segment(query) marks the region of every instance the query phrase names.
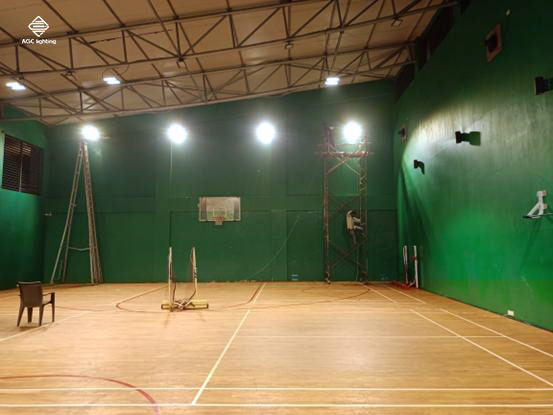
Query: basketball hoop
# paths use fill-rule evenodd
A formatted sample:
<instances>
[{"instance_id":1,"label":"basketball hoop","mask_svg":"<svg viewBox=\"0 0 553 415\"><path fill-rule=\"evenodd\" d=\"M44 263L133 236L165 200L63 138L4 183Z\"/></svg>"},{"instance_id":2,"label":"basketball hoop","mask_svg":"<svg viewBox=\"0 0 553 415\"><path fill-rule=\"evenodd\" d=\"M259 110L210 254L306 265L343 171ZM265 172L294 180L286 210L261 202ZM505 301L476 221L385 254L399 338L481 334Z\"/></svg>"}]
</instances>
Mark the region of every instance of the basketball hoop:
<instances>
[{"instance_id":1,"label":"basketball hoop","mask_svg":"<svg viewBox=\"0 0 553 415\"><path fill-rule=\"evenodd\" d=\"M220 226L223 225L224 219L225 219L224 216L217 216L213 217L216 226Z\"/></svg>"}]
</instances>

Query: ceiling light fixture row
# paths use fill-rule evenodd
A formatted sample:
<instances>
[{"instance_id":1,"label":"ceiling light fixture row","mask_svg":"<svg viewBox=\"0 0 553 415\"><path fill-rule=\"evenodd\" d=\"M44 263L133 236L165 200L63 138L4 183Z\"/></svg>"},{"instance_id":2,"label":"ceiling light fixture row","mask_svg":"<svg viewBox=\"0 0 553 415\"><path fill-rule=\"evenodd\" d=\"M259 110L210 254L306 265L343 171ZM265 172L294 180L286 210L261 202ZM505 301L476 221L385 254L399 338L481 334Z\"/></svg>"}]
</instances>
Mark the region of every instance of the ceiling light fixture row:
<instances>
[{"instance_id":1,"label":"ceiling light fixture row","mask_svg":"<svg viewBox=\"0 0 553 415\"><path fill-rule=\"evenodd\" d=\"M27 89L24 85L17 81L10 81L5 84L6 86L15 91L21 91ZM103 80L106 84L112 86L121 84L121 80L114 76L104 76ZM337 86L340 82L340 78L336 76L330 76L326 78L325 83L326 86ZM286 45L286 48L290 49L293 45L291 43Z\"/></svg>"}]
</instances>

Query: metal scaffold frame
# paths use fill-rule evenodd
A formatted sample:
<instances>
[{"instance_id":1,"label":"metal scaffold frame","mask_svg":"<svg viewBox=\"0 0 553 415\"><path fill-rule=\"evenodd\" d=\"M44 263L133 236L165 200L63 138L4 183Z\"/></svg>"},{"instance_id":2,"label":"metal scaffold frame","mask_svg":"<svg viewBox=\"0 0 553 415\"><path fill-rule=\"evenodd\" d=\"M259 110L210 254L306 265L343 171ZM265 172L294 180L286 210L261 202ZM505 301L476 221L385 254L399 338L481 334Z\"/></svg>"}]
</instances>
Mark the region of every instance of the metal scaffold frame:
<instances>
[{"instance_id":1,"label":"metal scaffold frame","mask_svg":"<svg viewBox=\"0 0 553 415\"><path fill-rule=\"evenodd\" d=\"M367 140L363 137L357 145L356 151L340 151L334 141L332 133L333 127L324 127L324 142L322 154L323 162L323 240L324 278L328 284L332 281L334 268L343 261L347 261L356 267L358 280L365 282L368 278L368 273L366 257L364 250L368 238L367 225L367 158L368 154L367 147ZM358 210L359 229L349 248L344 248L333 242L331 235L331 223L336 220L345 220L346 213L353 209ZM348 198L344 201L336 199L330 188L330 179L333 173L345 166L357 176L357 195ZM348 162L352 160L358 160L357 167L353 166Z\"/></svg>"},{"instance_id":2,"label":"metal scaffold frame","mask_svg":"<svg viewBox=\"0 0 553 415\"><path fill-rule=\"evenodd\" d=\"M98 246L95 219L94 206L92 190L92 183L88 150L88 146L85 141L81 141L76 161L66 220L50 281L51 283L60 282L65 283L66 279L69 251L73 250L78 251L89 251L90 267L90 276L92 284L102 283L103 279ZM88 230L88 247L84 248L77 248L70 246L71 232L78 193L80 181L81 169L83 173Z\"/></svg>"}]
</instances>

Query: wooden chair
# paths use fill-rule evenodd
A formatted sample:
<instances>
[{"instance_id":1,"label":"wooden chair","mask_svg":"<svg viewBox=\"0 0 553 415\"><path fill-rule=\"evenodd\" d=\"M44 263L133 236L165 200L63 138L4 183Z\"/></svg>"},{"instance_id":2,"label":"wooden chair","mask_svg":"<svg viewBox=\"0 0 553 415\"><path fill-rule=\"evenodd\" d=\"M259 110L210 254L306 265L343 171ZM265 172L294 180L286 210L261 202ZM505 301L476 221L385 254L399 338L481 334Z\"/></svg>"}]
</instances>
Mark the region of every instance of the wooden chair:
<instances>
[{"instance_id":1,"label":"wooden chair","mask_svg":"<svg viewBox=\"0 0 553 415\"><path fill-rule=\"evenodd\" d=\"M19 327L24 309L27 308L28 322L32 321L33 307L39 307L39 327L42 323L44 307L50 303L52 307L52 322L55 322L55 292L47 293L43 293L42 287L42 283L38 281L33 282L19 282L18 286L20 293L20 306L17 324ZM50 299L46 302L44 297L50 295Z\"/></svg>"}]
</instances>

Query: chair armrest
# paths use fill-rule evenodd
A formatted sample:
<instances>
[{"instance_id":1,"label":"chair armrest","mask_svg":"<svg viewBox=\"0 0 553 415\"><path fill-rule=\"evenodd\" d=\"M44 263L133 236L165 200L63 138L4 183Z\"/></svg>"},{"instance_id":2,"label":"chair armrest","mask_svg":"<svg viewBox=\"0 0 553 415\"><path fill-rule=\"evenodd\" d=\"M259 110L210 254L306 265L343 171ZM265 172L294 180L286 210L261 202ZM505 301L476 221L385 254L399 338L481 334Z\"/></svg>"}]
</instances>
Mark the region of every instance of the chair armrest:
<instances>
[{"instance_id":1,"label":"chair armrest","mask_svg":"<svg viewBox=\"0 0 553 415\"><path fill-rule=\"evenodd\" d=\"M48 293L43 293L43 296L47 296L48 295L50 296L50 300L47 302L42 304L46 304L51 303L55 301L55 292L50 292Z\"/></svg>"}]
</instances>

